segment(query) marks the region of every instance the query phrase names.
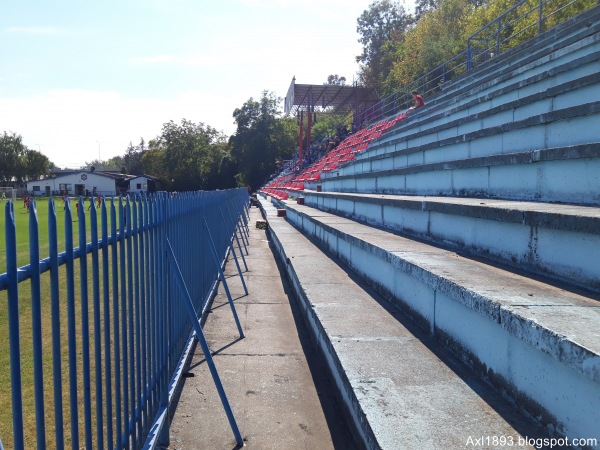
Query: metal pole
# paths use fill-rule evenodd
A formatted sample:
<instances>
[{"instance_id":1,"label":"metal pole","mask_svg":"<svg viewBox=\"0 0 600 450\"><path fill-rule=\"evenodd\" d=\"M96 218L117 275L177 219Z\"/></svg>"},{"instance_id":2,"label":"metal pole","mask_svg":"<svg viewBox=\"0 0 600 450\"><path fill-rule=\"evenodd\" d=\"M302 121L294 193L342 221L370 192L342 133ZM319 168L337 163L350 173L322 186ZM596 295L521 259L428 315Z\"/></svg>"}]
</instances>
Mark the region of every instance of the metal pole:
<instances>
[{"instance_id":1,"label":"metal pole","mask_svg":"<svg viewBox=\"0 0 600 450\"><path fill-rule=\"evenodd\" d=\"M231 238L229 242L229 247L231 250L238 272L239 275L246 295L248 294L248 290L245 283L242 273L233 244L233 238ZM224 224L227 229L228 225L226 221L222 211L220 207L219 206L219 210Z\"/></svg>"},{"instance_id":2,"label":"metal pole","mask_svg":"<svg viewBox=\"0 0 600 450\"><path fill-rule=\"evenodd\" d=\"M233 433L236 440L236 444L243 447L244 443L228 400L211 353L204 335L202 328L196 315L192 300L186 285L169 240L166 237L166 241L172 260L175 274L178 279L180 287L186 298L184 302L198 339L200 343L207 363L231 427Z\"/></svg>"},{"instance_id":3,"label":"metal pole","mask_svg":"<svg viewBox=\"0 0 600 450\"><path fill-rule=\"evenodd\" d=\"M218 273L219 276L222 282L228 298L229 304L233 314L240 337L240 338L244 338L244 334L231 296L223 271L222 271L218 256L210 230L206 221L204 218L204 224L207 231L209 240L209 244Z\"/></svg>"}]
</instances>

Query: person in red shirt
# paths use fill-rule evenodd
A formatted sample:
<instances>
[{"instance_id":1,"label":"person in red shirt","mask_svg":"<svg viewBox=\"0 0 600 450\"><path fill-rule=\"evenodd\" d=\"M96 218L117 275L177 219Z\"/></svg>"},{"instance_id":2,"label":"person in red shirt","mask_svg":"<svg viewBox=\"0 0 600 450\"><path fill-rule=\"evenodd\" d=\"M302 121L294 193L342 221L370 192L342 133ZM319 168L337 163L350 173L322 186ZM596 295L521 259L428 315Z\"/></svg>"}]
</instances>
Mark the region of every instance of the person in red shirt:
<instances>
[{"instance_id":1,"label":"person in red shirt","mask_svg":"<svg viewBox=\"0 0 600 450\"><path fill-rule=\"evenodd\" d=\"M424 106L425 104L423 98L419 95L417 91L412 91L411 94L413 98L414 102L414 105L407 110L407 114L413 110Z\"/></svg>"}]
</instances>

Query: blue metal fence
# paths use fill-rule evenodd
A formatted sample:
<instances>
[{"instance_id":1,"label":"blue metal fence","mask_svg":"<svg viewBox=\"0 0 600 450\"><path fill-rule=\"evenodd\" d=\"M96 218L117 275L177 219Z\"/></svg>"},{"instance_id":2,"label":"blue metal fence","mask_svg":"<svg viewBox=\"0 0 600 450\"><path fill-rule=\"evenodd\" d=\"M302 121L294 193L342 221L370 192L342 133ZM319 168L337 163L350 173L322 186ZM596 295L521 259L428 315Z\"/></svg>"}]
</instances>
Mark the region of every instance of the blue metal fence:
<instances>
[{"instance_id":1,"label":"blue metal fence","mask_svg":"<svg viewBox=\"0 0 600 450\"><path fill-rule=\"evenodd\" d=\"M234 250L243 258L247 241L248 194L246 188L223 191L136 196L103 201L99 210L77 207L76 222L68 203L64 212L64 237L59 236L60 225L54 201L49 199L47 230L40 230L35 201L29 212L29 255L18 251L19 236L24 230L17 230L14 204L6 203L5 212L6 272L0 276L0 307L8 312L6 323L0 323L0 331L7 328L8 342L0 342L0 352L10 355L10 395L4 388L0 393L2 409L11 408L12 426L0 423L0 435L8 447L10 441L14 448L147 448L168 438L168 410L186 353L191 347L194 325L186 309L186 302L191 299L197 318L201 317L215 291L227 253ZM18 267L25 257L30 263ZM46 231L48 240L39 237ZM173 270L174 260L178 271Z\"/></svg>"}]
</instances>

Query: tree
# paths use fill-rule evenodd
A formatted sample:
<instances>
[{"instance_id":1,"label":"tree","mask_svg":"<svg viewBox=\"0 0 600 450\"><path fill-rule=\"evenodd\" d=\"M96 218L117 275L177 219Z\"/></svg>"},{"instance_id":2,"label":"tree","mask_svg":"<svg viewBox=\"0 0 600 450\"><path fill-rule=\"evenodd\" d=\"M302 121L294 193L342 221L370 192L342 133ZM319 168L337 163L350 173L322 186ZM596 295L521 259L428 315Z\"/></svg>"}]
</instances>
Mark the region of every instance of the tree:
<instances>
[{"instance_id":1,"label":"tree","mask_svg":"<svg viewBox=\"0 0 600 450\"><path fill-rule=\"evenodd\" d=\"M21 181L23 177L21 159L25 152L26 148L22 142L22 137L13 132L9 133L4 132L0 140L0 182L11 182L14 180Z\"/></svg>"},{"instance_id":2,"label":"tree","mask_svg":"<svg viewBox=\"0 0 600 450\"><path fill-rule=\"evenodd\" d=\"M272 93L264 91L259 101L251 98L233 112L233 116L237 126L236 132L230 139L231 154L236 160L239 172L237 178L239 184L257 187L263 184L268 178L277 171L283 160L290 159L295 149L295 119L280 119L281 113L277 106L282 101Z\"/></svg>"},{"instance_id":3,"label":"tree","mask_svg":"<svg viewBox=\"0 0 600 450\"><path fill-rule=\"evenodd\" d=\"M415 6L415 21L419 21L422 16L427 12L436 9L439 5L441 0L417 0Z\"/></svg>"},{"instance_id":4,"label":"tree","mask_svg":"<svg viewBox=\"0 0 600 450\"><path fill-rule=\"evenodd\" d=\"M48 174L50 170L53 165L47 157L41 153L35 150L27 149L24 156L25 168L25 179L29 180L38 179Z\"/></svg>"},{"instance_id":5,"label":"tree","mask_svg":"<svg viewBox=\"0 0 600 450\"><path fill-rule=\"evenodd\" d=\"M326 85L339 85L344 86L346 83L346 78L343 76L338 76L338 74L334 74L336 75L329 75L327 79Z\"/></svg>"},{"instance_id":6,"label":"tree","mask_svg":"<svg viewBox=\"0 0 600 450\"><path fill-rule=\"evenodd\" d=\"M404 86L419 77L435 69L466 48L465 30L467 22L466 18L471 14L474 8L467 0L444 0L437 9L433 9L423 14L416 26L407 32L401 57L395 61L386 84L390 86L394 85L398 87Z\"/></svg>"},{"instance_id":7,"label":"tree","mask_svg":"<svg viewBox=\"0 0 600 450\"><path fill-rule=\"evenodd\" d=\"M144 175L144 168L142 160L144 153L147 149L146 150L145 142L142 137L139 144L135 147L130 143L123 157L123 164L125 169L125 173L136 175Z\"/></svg>"},{"instance_id":8,"label":"tree","mask_svg":"<svg viewBox=\"0 0 600 450\"><path fill-rule=\"evenodd\" d=\"M178 191L205 190L214 189L216 183L214 174L218 173L219 164L226 153L225 136L213 128L202 123L196 124L183 118L179 126L172 121L163 125L162 134L154 140L150 141L148 150L144 151L141 159L141 163L148 173L157 176L162 179L167 189Z\"/></svg>"},{"instance_id":9,"label":"tree","mask_svg":"<svg viewBox=\"0 0 600 450\"><path fill-rule=\"evenodd\" d=\"M0 182L7 183L15 182L20 183L27 180L39 178L47 174L53 165L46 156L37 151L29 149L23 144L21 136L13 132L9 133L4 132L0 139Z\"/></svg>"},{"instance_id":10,"label":"tree","mask_svg":"<svg viewBox=\"0 0 600 450\"><path fill-rule=\"evenodd\" d=\"M395 53L395 46L391 47L384 45L394 39L399 41L412 22L412 18L406 14L404 7L397 2L390 0L377 0L370 5L357 20L357 31L361 37L357 40L363 45L363 53L355 58L361 64L359 76L365 86L374 88L380 91L383 80L387 77L391 68L392 61L387 57L390 52Z\"/></svg>"}]
</instances>

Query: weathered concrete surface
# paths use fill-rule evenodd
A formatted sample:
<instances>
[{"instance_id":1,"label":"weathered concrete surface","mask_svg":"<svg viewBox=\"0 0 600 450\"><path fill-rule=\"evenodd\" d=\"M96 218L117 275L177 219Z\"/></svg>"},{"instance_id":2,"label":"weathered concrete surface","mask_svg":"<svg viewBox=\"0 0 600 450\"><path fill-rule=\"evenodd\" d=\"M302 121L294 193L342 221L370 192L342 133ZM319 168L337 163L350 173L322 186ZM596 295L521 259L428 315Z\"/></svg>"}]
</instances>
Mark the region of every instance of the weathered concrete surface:
<instances>
[{"instance_id":1,"label":"weathered concrete surface","mask_svg":"<svg viewBox=\"0 0 600 450\"><path fill-rule=\"evenodd\" d=\"M510 448L531 448L526 445L518 445L519 438L539 436L540 430L521 416L496 394L481 384L448 354L435 345L431 338L418 330L405 316L385 308L374 292L358 284L354 276L345 271L303 236L297 233L284 219L270 218L269 225L275 245L284 259L295 289L299 294L307 318L326 358L342 396L346 399L347 407L354 419L355 426L369 448L396 449L454 449L476 447L475 441L483 437L502 436L514 443ZM488 443L481 448L496 448Z\"/></svg>"},{"instance_id":2,"label":"weathered concrete surface","mask_svg":"<svg viewBox=\"0 0 600 450\"><path fill-rule=\"evenodd\" d=\"M243 274L250 294L245 295L235 264L231 260L227 265L226 278L246 337L240 341L224 289L220 288L204 328L218 370L246 447L258 449L309 449L354 448L326 380L325 372L320 367L301 321L299 330L288 297L264 230L251 227L249 255L245 255L249 270ZM172 422L169 449L230 449L237 446L201 349L198 345L187 377ZM261 218L258 208L251 208L250 225Z\"/></svg>"},{"instance_id":3,"label":"weathered concrete surface","mask_svg":"<svg viewBox=\"0 0 600 450\"><path fill-rule=\"evenodd\" d=\"M500 389L510 393L522 408L563 435L579 435L597 438L599 416L596 412L600 396L598 381L600 377L598 327L600 310L597 300L466 258L449 251L414 241L318 211L305 206L288 205L287 219L319 242L320 246L339 258L404 310L473 367L475 371ZM286 255L298 245L296 241L285 246ZM301 284L312 277L297 276ZM298 264L294 258L294 271L298 273ZM276 224L272 222L271 230L277 232Z\"/></svg>"},{"instance_id":4,"label":"weathered concrete surface","mask_svg":"<svg viewBox=\"0 0 600 450\"><path fill-rule=\"evenodd\" d=\"M481 256L522 271L553 278L558 281L585 289L600 292L600 226L600 207L476 198L439 197L372 194L317 192L304 190L305 205L424 241L465 254ZM314 214L324 220L339 220L320 215Z\"/></svg>"}]
</instances>

